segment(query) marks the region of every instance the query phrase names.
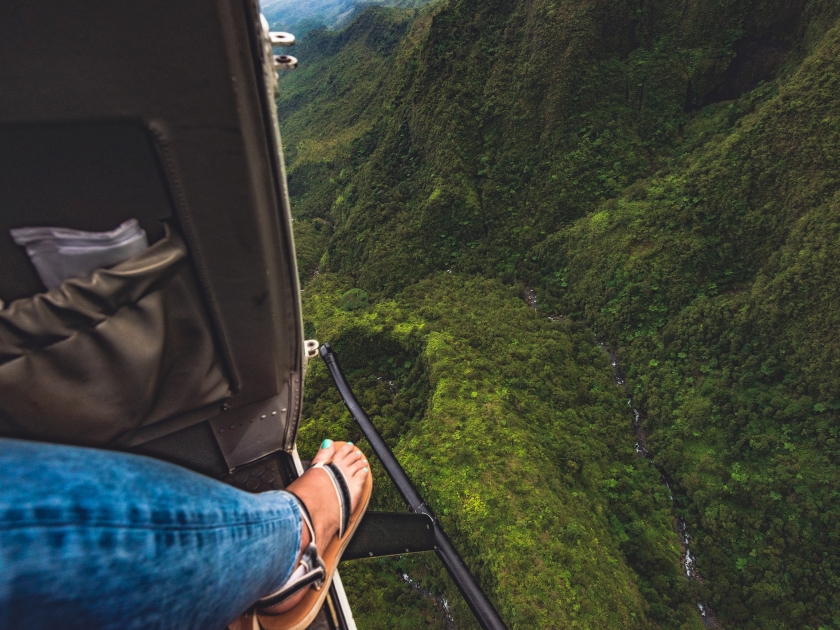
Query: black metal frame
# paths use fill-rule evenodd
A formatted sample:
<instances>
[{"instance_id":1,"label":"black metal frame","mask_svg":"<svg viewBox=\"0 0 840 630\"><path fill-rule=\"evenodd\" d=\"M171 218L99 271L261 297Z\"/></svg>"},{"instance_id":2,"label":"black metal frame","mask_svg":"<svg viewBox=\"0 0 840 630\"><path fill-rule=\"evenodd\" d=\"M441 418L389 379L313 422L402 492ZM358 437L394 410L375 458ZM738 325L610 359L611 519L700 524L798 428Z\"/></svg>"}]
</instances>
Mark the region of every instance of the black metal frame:
<instances>
[{"instance_id":1,"label":"black metal frame","mask_svg":"<svg viewBox=\"0 0 840 630\"><path fill-rule=\"evenodd\" d=\"M434 550L449 573L483 630L506 630L506 626L497 612L468 569L431 509L425 502L403 469L354 395L341 369L336 354L327 342L320 349L321 356L325 362L343 400L411 512L415 515L421 515L430 521L423 521L430 526L434 542ZM390 530L390 535L399 541L401 534ZM396 547L398 553L400 548L411 549L407 540L401 547Z\"/></svg>"},{"instance_id":2,"label":"black metal frame","mask_svg":"<svg viewBox=\"0 0 840 630\"><path fill-rule=\"evenodd\" d=\"M427 514L399 513L367 512L342 557L342 561L374 557L389 556L437 550L437 542L433 528L434 522Z\"/></svg>"}]
</instances>

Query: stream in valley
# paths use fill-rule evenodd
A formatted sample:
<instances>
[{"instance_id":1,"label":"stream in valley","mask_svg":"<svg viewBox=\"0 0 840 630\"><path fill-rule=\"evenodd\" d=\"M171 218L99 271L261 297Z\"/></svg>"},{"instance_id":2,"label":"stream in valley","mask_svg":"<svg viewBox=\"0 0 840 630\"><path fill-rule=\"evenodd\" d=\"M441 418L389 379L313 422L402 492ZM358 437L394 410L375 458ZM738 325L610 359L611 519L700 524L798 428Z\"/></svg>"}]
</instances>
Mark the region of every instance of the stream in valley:
<instances>
[{"instance_id":1,"label":"stream in valley","mask_svg":"<svg viewBox=\"0 0 840 630\"><path fill-rule=\"evenodd\" d=\"M431 600L435 606L439 608L443 613L446 621L445 630L455 630L455 625L450 613L448 601L441 595L433 593L415 581L407 573L402 573L403 580L416 592L425 598Z\"/></svg>"},{"instance_id":2,"label":"stream in valley","mask_svg":"<svg viewBox=\"0 0 840 630\"><path fill-rule=\"evenodd\" d=\"M703 578L699 572L691 548L692 539L685 519L677 515L674 506L673 484L666 472L653 463L652 455L647 446L647 435L644 429L641 413L633 405L632 398L628 398L628 405L632 411L634 433L636 438L634 448L640 460L645 459L655 466L660 475L661 481L668 491L671 506L674 529L678 537L682 552L681 564L687 579L703 584ZM446 621L446 630L455 630L455 625L449 611L449 605L445 598L426 589L403 572L401 577L417 593L430 600L444 613ZM626 391L626 381L616 355L602 340L596 339L601 348L608 354L615 383ZM711 630L724 630L713 611L703 602L697 600L696 605L698 613L704 626ZM537 309L537 297L534 289L527 289L522 297L531 308ZM563 321L563 316L548 317L549 321Z\"/></svg>"},{"instance_id":3,"label":"stream in valley","mask_svg":"<svg viewBox=\"0 0 840 630\"><path fill-rule=\"evenodd\" d=\"M660 475L661 480L667 489L672 506L672 514L675 532L678 536L682 551L682 558L681 563L687 579L703 584L703 579L697 569L694 555L691 550L691 538L685 519L677 515L674 509L673 485L667 473L654 464ZM641 414L637 409L633 407L632 399L628 397L628 406L632 408L634 433L636 437L634 446L639 459L646 459L652 462L651 454L647 447L647 436L644 429ZM617 357L604 342L598 339L599 346L608 354L612 368L615 382L626 391L626 380L621 370ZM711 609L705 603L698 601L696 605L703 624L706 628L723 630L723 626L719 622Z\"/></svg>"}]
</instances>

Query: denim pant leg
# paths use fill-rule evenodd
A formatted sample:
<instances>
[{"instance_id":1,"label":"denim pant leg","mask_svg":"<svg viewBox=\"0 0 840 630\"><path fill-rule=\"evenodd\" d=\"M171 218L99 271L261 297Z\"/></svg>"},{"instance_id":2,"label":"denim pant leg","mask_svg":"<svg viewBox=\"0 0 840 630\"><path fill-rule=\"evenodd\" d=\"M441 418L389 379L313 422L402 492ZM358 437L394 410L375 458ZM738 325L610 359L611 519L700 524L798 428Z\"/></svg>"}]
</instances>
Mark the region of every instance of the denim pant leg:
<instances>
[{"instance_id":1,"label":"denim pant leg","mask_svg":"<svg viewBox=\"0 0 840 630\"><path fill-rule=\"evenodd\" d=\"M286 492L274 492L252 495L174 465L136 455L0 438L0 629L141 629L220 630L257 599L279 588L290 576L299 550L302 522L297 506Z\"/></svg>"}]
</instances>

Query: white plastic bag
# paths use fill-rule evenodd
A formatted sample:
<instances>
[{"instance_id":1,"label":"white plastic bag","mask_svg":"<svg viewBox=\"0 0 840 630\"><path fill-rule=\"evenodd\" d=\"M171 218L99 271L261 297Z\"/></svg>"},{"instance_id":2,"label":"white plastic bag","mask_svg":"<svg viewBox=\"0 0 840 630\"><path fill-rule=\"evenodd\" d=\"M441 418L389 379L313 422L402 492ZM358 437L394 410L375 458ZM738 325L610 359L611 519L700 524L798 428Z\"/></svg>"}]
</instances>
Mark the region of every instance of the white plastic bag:
<instances>
[{"instance_id":1,"label":"white plastic bag","mask_svg":"<svg viewBox=\"0 0 840 630\"><path fill-rule=\"evenodd\" d=\"M25 227L10 230L11 236L18 245L24 246L44 285L49 289L58 288L64 279L89 276L95 269L109 267L129 259L148 248L148 242L146 234L136 219L130 219L111 232L87 232L65 228L45 227Z\"/></svg>"}]
</instances>

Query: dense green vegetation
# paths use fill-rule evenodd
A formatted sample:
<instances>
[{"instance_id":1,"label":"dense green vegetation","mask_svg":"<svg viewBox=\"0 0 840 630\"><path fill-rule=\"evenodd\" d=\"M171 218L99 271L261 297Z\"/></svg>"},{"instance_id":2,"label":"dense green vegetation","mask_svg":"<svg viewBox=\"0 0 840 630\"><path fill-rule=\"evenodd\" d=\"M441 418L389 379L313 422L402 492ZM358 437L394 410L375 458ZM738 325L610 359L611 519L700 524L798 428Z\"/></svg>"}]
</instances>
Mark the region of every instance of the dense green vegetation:
<instances>
[{"instance_id":1,"label":"dense green vegetation","mask_svg":"<svg viewBox=\"0 0 840 630\"><path fill-rule=\"evenodd\" d=\"M482 578L492 588L497 605L514 627L649 627L649 617L678 625L693 614L687 585L680 576L679 551L672 529L669 500L654 468L634 455L631 417L622 391L614 385L606 355L583 325L549 321L526 306L516 292L494 280L444 273L410 287L396 300L382 300L363 311L345 309L344 288L334 276L320 276L306 287L307 320L318 337L329 340L343 360L360 400ZM321 435L338 434L363 444L322 364L315 364L308 380L306 417L300 438L301 444L315 444ZM346 579L355 601L365 602L379 593L370 593L368 582ZM378 487L377 508L402 508L386 482ZM469 617L454 591L449 595L461 617ZM381 620L365 622L364 627L393 627ZM405 619L406 610L378 611ZM420 619L403 621L410 627L422 627Z\"/></svg>"},{"instance_id":2,"label":"dense green vegetation","mask_svg":"<svg viewBox=\"0 0 840 630\"><path fill-rule=\"evenodd\" d=\"M840 275L840 5L829 0L638 1L634 0L450 1L417 10L370 9L340 32L313 31L300 44L301 71L284 79L279 107L289 167L308 332L336 347L373 418L440 515L511 627L700 628L694 601L708 602L725 628L840 628L840 469L838 465ZM345 565L362 627L442 627L440 614L400 580L402 570L450 598L459 627L469 627L468 614L434 562L419 558ZM634 457L631 415L592 331L618 351L655 460L675 483L675 512L687 520L704 584L682 579L671 505L651 463ZM359 437L321 367L310 372L302 443L327 434ZM379 483L378 507L397 509L394 491ZM536 311L521 299L524 286L537 289ZM401 597L405 608L380 605Z\"/></svg>"},{"instance_id":3,"label":"dense green vegetation","mask_svg":"<svg viewBox=\"0 0 840 630\"><path fill-rule=\"evenodd\" d=\"M739 623L756 616L759 627L772 627L771 613L796 627L837 612L840 568L840 478L837 443L840 382L836 375L839 314L837 302L840 173L836 155L840 140L837 97L840 81L835 62L840 51L840 30L835 30L765 105L736 124L729 134L687 157L678 172L658 176L559 235L541 249L568 280L563 303L579 312L620 345L620 353L633 364L634 397L647 410L651 442L658 460L686 493L685 509L692 525L713 601Z\"/></svg>"}]
</instances>

